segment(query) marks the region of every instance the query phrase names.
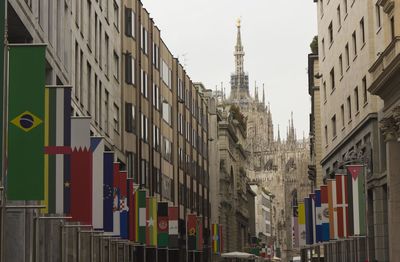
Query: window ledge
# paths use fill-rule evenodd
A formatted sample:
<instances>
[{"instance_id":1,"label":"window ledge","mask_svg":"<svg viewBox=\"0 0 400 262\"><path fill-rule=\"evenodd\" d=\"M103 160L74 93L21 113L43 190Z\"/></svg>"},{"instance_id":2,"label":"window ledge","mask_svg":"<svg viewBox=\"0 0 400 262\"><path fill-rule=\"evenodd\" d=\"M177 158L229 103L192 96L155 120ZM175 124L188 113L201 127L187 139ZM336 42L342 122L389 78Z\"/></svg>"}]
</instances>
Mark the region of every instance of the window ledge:
<instances>
[{"instance_id":1,"label":"window ledge","mask_svg":"<svg viewBox=\"0 0 400 262\"><path fill-rule=\"evenodd\" d=\"M355 114L355 116L358 116L360 113L359 109Z\"/></svg>"},{"instance_id":2,"label":"window ledge","mask_svg":"<svg viewBox=\"0 0 400 262\"><path fill-rule=\"evenodd\" d=\"M357 58L358 56L357 53L353 59L354 62Z\"/></svg>"},{"instance_id":3,"label":"window ledge","mask_svg":"<svg viewBox=\"0 0 400 262\"><path fill-rule=\"evenodd\" d=\"M366 101L363 106L364 109L368 104L368 101Z\"/></svg>"},{"instance_id":4,"label":"window ledge","mask_svg":"<svg viewBox=\"0 0 400 262\"><path fill-rule=\"evenodd\" d=\"M330 43L329 48L330 50L334 42L334 40L333 39Z\"/></svg>"},{"instance_id":5,"label":"window ledge","mask_svg":"<svg viewBox=\"0 0 400 262\"><path fill-rule=\"evenodd\" d=\"M351 118L348 122L348 124L351 124L352 120Z\"/></svg>"},{"instance_id":6,"label":"window ledge","mask_svg":"<svg viewBox=\"0 0 400 262\"><path fill-rule=\"evenodd\" d=\"M345 129L345 126L343 126L341 130L342 131L346 130Z\"/></svg>"},{"instance_id":7,"label":"window ledge","mask_svg":"<svg viewBox=\"0 0 400 262\"><path fill-rule=\"evenodd\" d=\"M337 32L341 32L340 31L342 27L343 26L339 25Z\"/></svg>"},{"instance_id":8,"label":"window ledge","mask_svg":"<svg viewBox=\"0 0 400 262\"><path fill-rule=\"evenodd\" d=\"M325 99L324 102L325 105L327 103L327 99Z\"/></svg>"},{"instance_id":9,"label":"window ledge","mask_svg":"<svg viewBox=\"0 0 400 262\"><path fill-rule=\"evenodd\" d=\"M337 137L337 135L335 135L332 139L332 141L335 141Z\"/></svg>"},{"instance_id":10,"label":"window ledge","mask_svg":"<svg viewBox=\"0 0 400 262\"><path fill-rule=\"evenodd\" d=\"M364 46L365 48L366 42L364 41L360 49L361 50L363 50Z\"/></svg>"},{"instance_id":11,"label":"window ledge","mask_svg":"<svg viewBox=\"0 0 400 262\"><path fill-rule=\"evenodd\" d=\"M350 68L350 65L348 65L346 69L346 72L348 72Z\"/></svg>"},{"instance_id":12,"label":"window ledge","mask_svg":"<svg viewBox=\"0 0 400 262\"><path fill-rule=\"evenodd\" d=\"M339 80L340 81L342 81L343 77L344 77L343 74L342 74Z\"/></svg>"},{"instance_id":13,"label":"window ledge","mask_svg":"<svg viewBox=\"0 0 400 262\"><path fill-rule=\"evenodd\" d=\"M337 88L334 88L332 89L330 94L332 95L336 89Z\"/></svg>"},{"instance_id":14,"label":"window ledge","mask_svg":"<svg viewBox=\"0 0 400 262\"><path fill-rule=\"evenodd\" d=\"M346 20L348 16L348 12L347 12L344 17L344 20Z\"/></svg>"}]
</instances>

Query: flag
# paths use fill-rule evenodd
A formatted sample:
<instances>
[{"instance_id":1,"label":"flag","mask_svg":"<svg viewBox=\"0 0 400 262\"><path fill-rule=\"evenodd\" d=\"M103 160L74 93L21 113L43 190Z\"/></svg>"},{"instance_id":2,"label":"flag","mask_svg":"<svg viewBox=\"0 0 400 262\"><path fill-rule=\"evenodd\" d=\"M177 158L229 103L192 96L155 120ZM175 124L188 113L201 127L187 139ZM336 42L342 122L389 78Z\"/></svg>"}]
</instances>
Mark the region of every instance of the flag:
<instances>
[{"instance_id":1,"label":"flag","mask_svg":"<svg viewBox=\"0 0 400 262\"><path fill-rule=\"evenodd\" d=\"M72 167L74 166L75 169L79 169L79 163L75 162L74 164L72 161L72 151L74 150L76 151L85 149L86 150L90 149L90 123L91 117L71 117L71 126L70 130L71 134L71 155L66 161L65 166L69 167L69 171L64 173L64 214L71 214L72 190L71 192L72 182Z\"/></svg>"},{"instance_id":2,"label":"flag","mask_svg":"<svg viewBox=\"0 0 400 262\"><path fill-rule=\"evenodd\" d=\"M178 239L179 234L178 227L178 207L169 207L168 210L169 230L168 228L169 238L168 242L170 250L171 249L177 249L179 246L179 241L178 243L179 237Z\"/></svg>"},{"instance_id":3,"label":"flag","mask_svg":"<svg viewBox=\"0 0 400 262\"><path fill-rule=\"evenodd\" d=\"M137 215L136 208L136 196L135 198L136 192L136 188L133 179L129 179L128 182L128 204L129 208L128 217L129 215L128 222L128 228L129 232L128 237L130 241L135 241L136 231L137 231L136 222L136 213Z\"/></svg>"},{"instance_id":4,"label":"flag","mask_svg":"<svg viewBox=\"0 0 400 262\"><path fill-rule=\"evenodd\" d=\"M197 250L196 249L197 239L197 231L196 233L197 225L197 216L194 214L188 214L187 217L187 240L188 250L193 251Z\"/></svg>"},{"instance_id":5,"label":"flag","mask_svg":"<svg viewBox=\"0 0 400 262\"><path fill-rule=\"evenodd\" d=\"M332 179L328 179L327 181L328 189L328 197L329 217L329 231L330 239L333 240L337 240L338 238L338 226L337 209L336 184L336 180Z\"/></svg>"},{"instance_id":6,"label":"flag","mask_svg":"<svg viewBox=\"0 0 400 262\"><path fill-rule=\"evenodd\" d=\"M316 243L316 197L315 193L310 193L312 194L309 194L311 201L312 220L313 234L313 243Z\"/></svg>"},{"instance_id":7,"label":"flag","mask_svg":"<svg viewBox=\"0 0 400 262\"><path fill-rule=\"evenodd\" d=\"M318 190L315 190L315 213L316 227L315 225L316 233L316 243L322 242L322 221L323 219L321 201L321 193L320 189L316 189Z\"/></svg>"},{"instance_id":8,"label":"flag","mask_svg":"<svg viewBox=\"0 0 400 262\"><path fill-rule=\"evenodd\" d=\"M104 180L104 142L102 137L91 137L91 149L93 156L92 168L93 172L92 182L93 188L93 220L92 224L94 229L103 229L103 201L104 187L104 183L103 178Z\"/></svg>"},{"instance_id":9,"label":"flag","mask_svg":"<svg viewBox=\"0 0 400 262\"><path fill-rule=\"evenodd\" d=\"M157 201L156 197L152 196L154 197L147 197L146 200L146 230L146 245L148 246L152 246L156 247L157 245L157 229L158 225L157 220Z\"/></svg>"},{"instance_id":10,"label":"flag","mask_svg":"<svg viewBox=\"0 0 400 262\"><path fill-rule=\"evenodd\" d=\"M127 171L120 171L119 185L120 199L120 209L119 207L120 215L120 235L122 239L128 239L128 209L129 211L127 197L128 196L127 191Z\"/></svg>"},{"instance_id":11,"label":"flag","mask_svg":"<svg viewBox=\"0 0 400 262\"><path fill-rule=\"evenodd\" d=\"M298 205L298 221L299 239L299 247L302 247L306 245L306 222L305 207L304 202L299 202Z\"/></svg>"},{"instance_id":12,"label":"flag","mask_svg":"<svg viewBox=\"0 0 400 262\"><path fill-rule=\"evenodd\" d=\"M343 174L336 174L336 181L337 203L338 233L338 237L340 238L344 238L348 237L348 230L347 232L348 224L348 202L347 179L345 175Z\"/></svg>"},{"instance_id":13,"label":"flag","mask_svg":"<svg viewBox=\"0 0 400 262\"><path fill-rule=\"evenodd\" d=\"M119 181L121 177L120 174L119 164L118 162L114 162L113 167L113 235L118 236L120 236L120 185L120 181Z\"/></svg>"},{"instance_id":14,"label":"flag","mask_svg":"<svg viewBox=\"0 0 400 262\"><path fill-rule=\"evenodd\" d=\"M323 184L320 188L321 199L321 203L322 225L322 237L321 241L324 242L328 242L330 239L329 224L329 220L330 216L328 204L328 186Z\"/></svg>"},{"instance_id":15,"label":"flag","mask_svg":"<svg viewBox=\"0 0 400 262\"><path fill-rule=\"evenodd\" d=\"M220 254L221 252L221 247L220 240L221 242L221 237L220 232L221 234L221 229L219 224L212 224L212 252L215 254Z\"/></svg>"},{"instance_id":16,"label":"flag","mask_svg":"<svg viewBox=\"0 0 400 262\"><path fill-rule=\"evenodd\" d=\"M44 98L45 76L45 45L8 45L8 66L9 76L8 80L9 84L8 141L7 146L8 150L7 190L7 196L8 200L44 200L44 156L43 152L44 142Z\"/></svg>"},{"instance_id":17,"label":"flag","mask_svg":"<svg viewBox=\"0 0 400 262\"><path fill-rule=\"evenodd\" d=\"M224 245L223 238L223 230L222 225L219 225L219 241L220 239L219 244L219 252L222 253L224 249L223 248L223 243Z\"/></svg>"},{"instance_id":18,"label":"flag","mask_svg":"<svg viewBox=\"0 0 400 262\"><path fill-rule=\"evenodd\" d=\"M196 250L199 251L203 251L203 229L202 216L197 216L196 231Z\"/></svg>"},{"instance_id":19,"label":"flag","mask_svg":"<svg viewBox=\"0 0 400 262\"><path fill-rule=\"evenodd\" d=\"M310 197L304 199L305 212L306 220L306 243L307 245L311 245L314 243L313 240L314 235L313 219L312 200Z\"/></svg>"},{"instance_id":20,"label":"flag","mask_svg":"<svg viewBox=\"0 0 400 262\"><path fill-rule=\"evenodd\" d=\"M114 191L113 184L113 163L114 157L113 152L107 151L109 152L104 152L103 159L104 157L103 164L103 210L104 232L113 232L113 200L114 194L113 196Z\"/></svg>"},{"instance_id":21,"label":"flag","mask_svg":"<svg viewBox=\"0 0 400 262\"><path fill-rule=\"evenodd\" d=\"M69 188L70 196L70 214L73 221L78 221L86 225L91 225L92 221L93 199L93 182L92 173L93 169L92 162L92 153L90 149L90 118L86 117L73 117L71 121L71 143L72 151L70 161L71 170L70 171L70 182L66 181L65 187Z\"/></svg>"},{"instance_id":22,"label":"flag","mask_svg":"<svg viewBox=\"0 0 400 262\"><path fill-rule=\"evenodd\" d=\"M158 205L157 216L158 214L157 220L158 226L157 230L158 232L158 236L157 241L158 239L158 245L157 243L158 248L167 248L168 246L168 231L169 227L168 218L168 202L159 202Z\"/></svg>"},{"instance_id":23,"label":"flag","mask_svg":"<svg viewBox=\"0 0 400 262\"><path fill-rule=\"evenodd\" d=\"M294 248L298 248L299 246L299 234L298 217L298 208L297 206L293 206L292 211L292 247Z\"/></svg>"},{"instance_id":24,"label":"flag","mask_svg":"<svg viewBox=\"0 0 400 262\"><path fill-rule=\"evenodd\" d=\"M139 190L138 193L138 241L139 243L144 244L146 243L146 191L144 190Z\"/></svg>"},{"instance_id":25,"label":"flag","mask_svg":"<svg viewBox=\"0 0 400 262\"><path fill-rule=\"evenodd\" d=\"M71 86L46 86L45 90L44 139L44 178L45 197L43 204L47 207L42 210L44 213L61 214L65 213L64 206L64 175L70 171L69 163L70 165L71 144Z\"/></svg>"},{"instance_id":26,"label":"flag","mask_svg":"<svg viewBox=\"0 0 400 262\"><path fill-rule=\"evenodd\" d=\"M364 169L362 165L351 165L347 167L348 175L348 188L349 196L351 199L349 202L349 235L366 235L366 228L365 226L366 222L365 218L366 214L366 207L365 184L365 178Z\"/></svg>"}]
</instances>

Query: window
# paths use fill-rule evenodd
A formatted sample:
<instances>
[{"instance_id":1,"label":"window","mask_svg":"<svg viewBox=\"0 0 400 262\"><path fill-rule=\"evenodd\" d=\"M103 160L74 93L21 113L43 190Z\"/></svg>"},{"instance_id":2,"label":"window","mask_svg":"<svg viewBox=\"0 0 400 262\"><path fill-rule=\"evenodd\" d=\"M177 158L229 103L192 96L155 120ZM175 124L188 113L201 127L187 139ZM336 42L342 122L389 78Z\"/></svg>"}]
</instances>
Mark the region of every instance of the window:
<instances>
[{"instance_id":1,"label":"window","mask_svg":"<svg viewBox=\"0 0 400 262\"><path fill-rule=\"evenodd\" d=\"M135 131L135 108L133 104L131 103L125 103L125 131L129 133L134 133Z\"/></svg>"},{"instance_id":2,"label":"window","mask_svg":"<svg viewBox=\"0 0 400 262\"><path fill-rule=\"evenodd\" d=\"M146 98L148 98L148 76L146 72L142 69L141 70L141 91L142 95Z\"/></svg>"},{"instance_id":3,"label":"window","mask_svg":"<svg viewBox=\"0 0 400 262\"><path fill-rule=\"evenodd\" d=\"M347 101L348 113L348 117L349 121L350 121L352 117L351 102L351 98L352 97L348 96Z\"/></svg>"},{"instance_id":4,"label":"window","mask_svg":"<svg viewBox=\"0 0 400 262\"><path fill-rule=\"evenodd\" d=\"M108 78L109 74L109 37L106 33L105 36L105 65L104 69L105 68L106 75Z\"/></svg>"},{"instance_id":5,"label":"window","mask_svg":"<svg viewBox=\"0 0 400 262\"><path fill-rule=\"evenodd\" d=\"M178 86L177 90L178 94L178 99L179 97L182 101L183 99L184 89L183 85L183 81L179 78L178 79Z\"/></svg>"},{"instance_id":6,"label":"window","mask_svg":"<svg viewBox=\"0 0 400 262\"><path fill-rule=\"evenodd\" d=\"M338 27L338 31L340 29L341 25L341 12L340 5L338 5L337 9L337 13Z\"/></svg>"},{"instance_id":7,"label":"window","mask_svg":"<svg viewBox=\"0 0 400 262\"><path fill-rule=\"evenodd\" d=\"M99 98L98 81L98 77L95 73L94 82L94 112L96 125L98 124L99 118L99 113L100 115L99 108L99 101L98 96Z\"/></svg>"},{"instance_id":8,"label":"window","mask_svg":"<svg viewBox=\"0 0 400 262\"><path fill-rule=\"evenodd\" d=\"M103 48L102 33L103 29L102 31L102 24L100 20L99 23L99 56L98 54L99 58L99 64L100 68L103 68Z\"/></svg>"},{"instance_id":9,"label":"window","mask_svg":"<svg viewBox=\"0 0 400 262\"><path fill-rule=\"evenodd\" d=\"M104 102L105 114L105 121L104 125L105 129L105 131L108 135L109 129L109 93L106 89L105 91L105 98Z\"/></svg>"},{"instance_id":10,"label":"window","mask_svg":"<svg viewBox=\"0 0 400 262\"><path fill-rule=\"evenodd\" d=\"M135 183L138 183L138 178L136 170L137 164L136 159L136 155L132 152L127 152L127 165L128 177L133 179Z\"/></svg>"},{"instance_id":11,"label":"window","mask_svg":"<svg viewBox=\"0 0 400 262\"><path fill-rule=\"evenodd\" d=\"M159 96L160 96L159 88L154 82L153 84L153 98L152 102L154 107L155 107L157 111L158 110L160 109L160 100Z\"/></svg>"},{"instance_id":12,"label":"window","mask_svg":"<svg viewBox=\"0 0 400 262\"><path fill-rule=\"evenodd\" d=\"M148 52L148 33L144 26L142 24L141 27L141 48L146 55Z\"/></svg>"},{"instance_id":13,"label":"window","mask_svg":"<svg viewBox=\"0 0 400 262\"><path fill-rule=\"evenodd\" d=\"M91 81L92 70L90 65L91 64L87 62L87 76L86 74L87 80L87 109L90 114L92 112L91 108L92 102L92 89L93 87Z\"/></svg>"},{"instance_id":14,"label":"window","mask_svg":"<svg viewBox=\"0 0 400 262\"><path fill-rule=\"evenodd\" d=\"M153 124L153 148L158 151L159 151L160 147L160 130L157 126Z\"/></svg>"},{"instance_id":15,"label":"window","mask_svg":"<svg viewBox=\"0 0 400 262\"><path fill-rule=\"evenodd\" d=\"M340 76L343 76L343 64L342 53L339 57L339 64Z\"/></svg>"},{"instance_id":16,"label":"window","mask_svg":"<svg viewBox=\"0 0 400 262\"><path fill-rule=\"evenodd\" d=\"M356 32L354 31L352 35L353 49L353 53L356 58L357 55L357 45Z\"/></svg>"},{"instance_id":17,"label":"window","mask_svg":"<svg viewBox=\"0 0 400 262\"><path fill-rule=\"evenodd\" d=\"M172 123L172 115L171 117L172 109L170 105L169 105L167 101L163 101L162 116L165 122L166 121L170 126Z\"/></svg>"},{"instance_id":18,"label":"window","mask_svg":"<svg viewBox=\"0 0 400 262\"><path fill-rule=\"evenodd\" d=\"M358 87L355 87L354 91L355 105L356 112L359 112L359 96Z\"/></svg>"},{"instance_id":19,"label":"window","mask_svg":"<svg viewBox=\"0 0 400 262\"><path fill-rule=\"evenodd\" d=\"M143 185L148 186L148 174L149 168L148 161L144 159L141 159L141 171L140 184Z\"/></svg>"},{"instance_id":20,"label":"window","mask_svg":"<svg viewBox=\"0 0 400 262\"><path fill-rule=\"evenodd\" d=\"M392 41L395 37L395 28L394 17L392 17L390 19L390 23L391 37Z\"/></svg>"},{"instance_id":21,"label":"window","mask_svg":"<svg viewBox=\"0 0 400 262\"><path fill-rule=\"evenodd\" d=\"M164 83L171 89L171 71L168 66L167 64L163 59L162 62L162 69L161 67L162 72L161 76Z\"/></svg>"},{"instance_id":22,"label":"window","mask_svg":"<svg viewBox=\"0 0 400 262\"><path fill-rule=\"evenodd\" d=\"M364 18L362 18L360 22L360 32L361 40L364 45L365 42L365 31Z\"/></svg>"},{"instance_id":23,"label":"window","mask_svg":"<svg viewBox=\"0 0 400 262\"><path fill-rule=\"evenodd\" d=\"M183 115L180 113L178 113L178 132L181 134L183 134L183 123L184 123L183 119Z\"/></svg>"},{"instance_id":24,"label":"window","mask_svg":"<svg viewBox=\"0 0 400 262\"><path fill-rule=\"evenodd\" d=\"M342 103L341 108L341 113L342 127L346 126L345 125L345 115L344 110L344 106Z\"/></svg>"},{"instance_id":25,"label":"window","mask_svg":"<svg viewBox=\"0 0 400 262\"><path fill-rule=\"evenodd\" d=\"M326 85L326 81L324 81L323 84L323 89L324 101L328 100L327 99L327 92Z\"/></svg>"},{"instance_id":26,"label":"window","mask_svg":"<svg viewBox=\"0 0 400 262\"><path fill-rule=\"evenodd\" d=\"M330 72L330 76L331 90L333 91L335 88L335 79L334 68L332 68Z\"/></svg>"},{"instance_id":27,"label":"window","mask_svg":"<svg viewBox=\"0 0 400 262\"><path fill-rule=\"evenodd\" d=\"M119 117L119 108L115 103L114 105L114 119L113 117L114 125L114 131L118 133L119 133L120 128L119 127L119 122L120 124Z\"/></svg>"},{"instance_id":28,"label":"window","mask_svg":"<svg viewBox=\"0 0 400 262\"><path fill-rule=\"evenodd\" d=\"M133 84L135 83L134 78L135 80L135 60L130 53L127 53L125 56L125 82L128 84Z\"/></svg>"},{"instance_id":29,"label":"window","mask_svg":"<svg viewBox=\"0 0 400 262\"><path fill-rule=\"evenodd\" d=\"M129 37L135 37L135 13L131 10L133 9L127 8L125 6L125 35Z\"/></svg>"},{"instance_id":30,"label":"window","mask_svg":"<svg viewBox=\"0 0 400 262\"><path fill-rule=\"evenodd\" d=\"M87 21L86 25L86 29L88 40L88 46L91 47L92 41L92 37L91 20L91 1L89 0L87 2L86 17Z\"/></svg>"},{"instance_id":31,"label":"window","mask_svg":"<svg viewBox=\"0 0 400 262\"><path fill-rule=\"evenodd\" d=\"M153 64L157 70L158 68L159 70L159 48L157 44L155 43L153 43Z\"/></svg>"},{"instance_id":32,"label":"window","mask_svg":"<svg viewBox=\"0 0 400 262\"><path fill-rule=\"evenodd\" d=\"M348 11L348 5L347 0L343 0L344 12L345 15L347 15Z\"/></svg>"},{"instance_id":33,"label":"window","mask_svg":"<svg viewBox=\"0 0 400 262\"><path fill-rule=\"evenodd\" d=\"M319 1L320 5L320 11L321 17L322 17L324 13L323 4L323 0L321 0Z\"/></svg>"},{"instance_id":34,"label":"window","mask_svg":"<svg viewBox=\"0 0 400 262\"><path fill-rule=\"evenodd\" d=\"M95 27L94 31L95 37L94 42L95 40L95 57L96 61L98 60L99 52L98 48L99 44L99 38L98 29L98 25L99 21L98 20L98 16L96 12L95 13Z\"/></svg>"},{"instance_id":35,"label":"window","mask_svg":"<svg viewBox=\"0 0 400 262\"><path fill-rule=\"evenodd\" d=\"M119 80L119 58L116 52L114 51L114 76L117 81Z\"/></svg>"},{"instance_id":36,"label":"window","mask_svg":"<svg viewBox=\"0 0 400 262\"><path fill-rule=\"evenodd\" d=\"M331 118L332 128L332 134L334 140L336 136L336 130L337 132L336 127L336 115L335 115Z\"/></svg>"},{"instance_id":37,"label":"window","mask_svg":"<svg viewBox=\"0 0 400 262\"><path fill-rule=\"evenodd\" d=\"M147 143L148 141L148 119L142 112L141 117L141 139L145 142Z\"/></svg>"},{"instance_id":38,"label":"window","mask_svg":"<svg viewBox=\"0 0 400 262\"><path fill-rule=\"evenodd\" d=\"M322 42L322 57L325 58L325 42L323 38L321 44Z\"/></svg>"},{"instance_id":39,"label":"window","mask_svg":"<svg viewBox=\"0 0 400 262\"><path fill-rule=\"evenodd\" d=\"M325 144L328 145L328 128L326 124L325 127Z\"/></svg>"},{"instance_id":40,"label":"window","mask_svg":"<svg viewBox=\"0 0 400 262\"><path fill-rule=\"evenodd\" d=\"M348 42L345 47L346 61L346 63L347 69L350 65L350 60L349 51L349 47Z\"/></svg>"},{"instance_id":41,"label":"window","mask_svg":"<svg viewBox=\"0 0 400 262\"><path fill-rule=\"evenodd\" d=\"M329 37L329 41L331 45L333 41L333 28L332 21L331 21L328 27Z\"/></svg>"},{"instance_id":42,"label":"window","mask_svg":"<svg viewBox=\"0 0 400 262\"><path fill-rule=\"evenodd\" d=\"M368 101L368 93L367 89L366 76L364 76L362 80L363 96L363 102L365 105Z\"/></svg>"},{"instance_id":43,"label":"window","mask_svg":"<svg viewBox=\"0 0 400 262\"><path fill-rule=\"evenodd\" d=\"M167 138L163 137L163 143L162 154L165 160L167 160L169 162L173 161L172 160L172 144Z\"/></svg>"},{"instance_id":44,"label":"window","mask_svg":"<svg viewBox=\"0 0 400 262\"><path fill-rule=\"evenodd\" d=\"M115 0L114 2L114 26L115 26L118 31L119 29L119 7L117 2Z\"/></svg>"},{"instance_id":45,"label":"window","mask_svg":"<svg viewBox=\"0 0 400 262\"><path fill-rule=\"evenodd\" d=\"M378 29L381 28L381 9L378 3L376 3L375 6L375 14L376 22L376 26Z\"/></svg>"}]
</instances>

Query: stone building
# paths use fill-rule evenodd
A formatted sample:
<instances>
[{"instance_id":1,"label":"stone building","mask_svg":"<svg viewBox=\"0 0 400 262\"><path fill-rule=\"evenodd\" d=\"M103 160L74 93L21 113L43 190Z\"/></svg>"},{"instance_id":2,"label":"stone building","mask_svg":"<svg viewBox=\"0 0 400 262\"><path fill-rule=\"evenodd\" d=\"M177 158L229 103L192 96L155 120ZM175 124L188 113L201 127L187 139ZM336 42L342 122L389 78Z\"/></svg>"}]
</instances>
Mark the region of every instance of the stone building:
<instances>
[{"instance_id":1,"label":"stone building","mask_svg":"<svg viewBox=\"0 0 400 262\"><path fill-rule=\"evenodd\" d=\"M398 15L400 11L400 1L395 0L393 1L376 1L375 12L380 15L376 20L379 30L376 36L376 44L374 50L375 56L369 69L371 76L371 84L368 89L372 94L377 95L384 100L384 107L379 113L380 129L383 134L384 142L382 148L382 155L383 165L382 172L386 173L387 186L376 192L377 203L381 204L383 208L380 208L373 220L378 222L383 220L387 226L382 228L388 232L388 236L381 230L375 230L376 246L381 248L379 255L387 261L394 261L398 260L400 237L398 226L400 222L399 205L400 198L399 183L399 172L400 168L399 164L400 148L400 93L399 89L400 77L400 20ZM386 253L387 247L389 250L389 256L385 257L382 253Z\"/></svg>"},{"instance_id":2,"label":"stone building","mask_svg":"<svg viewBox=\"0 0 400 262\"><path fill-rule=\"evenodd\" d=\"M274 135L274 129L271 109L267 102L264 87L262 89L262 96L259 98L259 86L255 86L254 98L249 95L249 77L244 68L244 50L241 37L241 24L238 20L236 42L234 54L235 58L235 70L231 77L231 94L227 100L223 94L218 104L238 108L245 119L245 132L246 136L242 143L246 158L243 164L243 170L250 182L271 193L272 198L271 215L271 230L269 240L275 247L275 255L282 257L284 262L291 259L292 254L298 254L298 250L292 250L291 245L292 231L291 224L292 204L304 198L310 190L311 186L307 177L307 168L309 161L309 153L308 142L305 138L301 141L297 140L296 131L293 124L293 115L288 125L286 139L281 139L278 126L278 134L276 139ZM262 190L258 190L260 195Z\"/></svg>"}]
</instances>

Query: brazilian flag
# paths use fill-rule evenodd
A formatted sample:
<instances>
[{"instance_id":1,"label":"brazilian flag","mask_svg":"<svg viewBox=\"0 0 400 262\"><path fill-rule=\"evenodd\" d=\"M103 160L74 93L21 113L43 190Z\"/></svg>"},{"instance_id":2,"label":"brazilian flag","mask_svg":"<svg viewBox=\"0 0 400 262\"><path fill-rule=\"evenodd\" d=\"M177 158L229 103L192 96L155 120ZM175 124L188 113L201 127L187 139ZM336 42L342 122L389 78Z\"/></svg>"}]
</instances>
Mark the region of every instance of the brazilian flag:
<instances>
[{"instance_id":1,"label":"brazilian flag","mask_svg":"<svg viewBox=\"0 0 400 262\"><path fill-rule=\"evenodd\" d=\"M10 200L44 200L44 126L43 122L44 116L45 65L45 45L23 44L21 45L8 45L9 92L8 129L8 147L7 197Z\"/></svg>"}]
</instances>

